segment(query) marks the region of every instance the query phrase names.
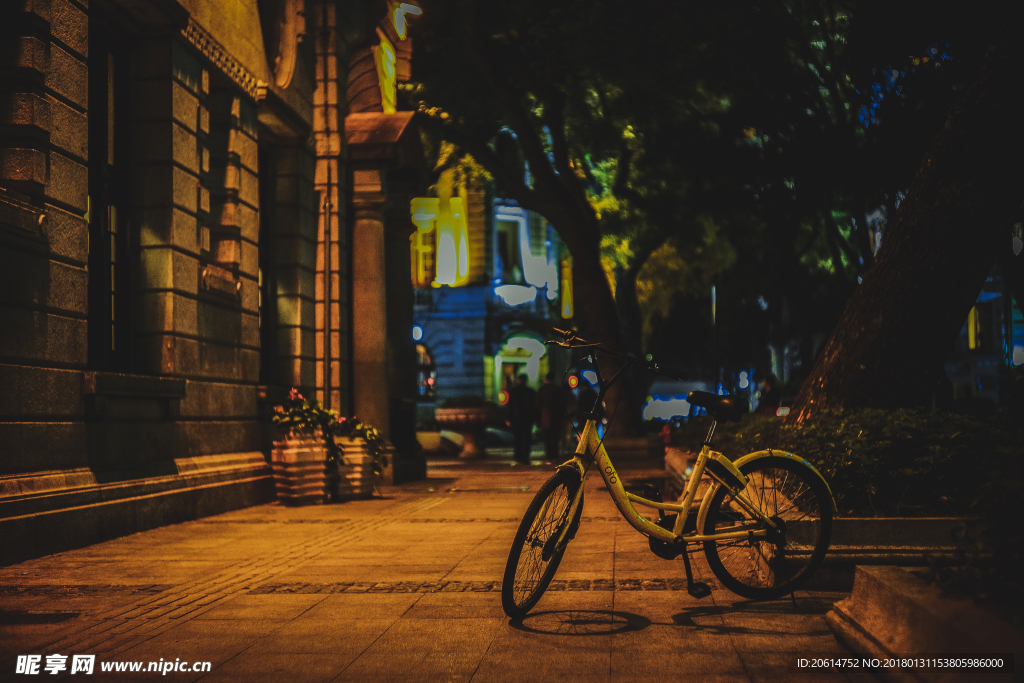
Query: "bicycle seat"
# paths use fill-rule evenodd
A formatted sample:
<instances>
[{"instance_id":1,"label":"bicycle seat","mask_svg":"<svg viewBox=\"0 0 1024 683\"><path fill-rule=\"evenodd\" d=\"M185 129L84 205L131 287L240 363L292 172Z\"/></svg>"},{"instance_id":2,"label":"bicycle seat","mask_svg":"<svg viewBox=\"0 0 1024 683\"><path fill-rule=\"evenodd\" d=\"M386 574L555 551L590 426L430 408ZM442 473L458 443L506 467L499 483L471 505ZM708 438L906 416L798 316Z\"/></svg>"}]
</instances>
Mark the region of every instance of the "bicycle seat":
<instances>
[{"instance_id":1,"label":"bicycle seat","mask_svg":"<svg viewBox=\"0 0 1024 683\"><path fill-rule=\"evenodd\" d=\"M730 421L737 421L749 411L748 402L740 397L727 395L722 397L708 392L695 391L688 393L687 402L692 406L704 407L708 413L717 420Z\"/></svg>"}]
</instances>

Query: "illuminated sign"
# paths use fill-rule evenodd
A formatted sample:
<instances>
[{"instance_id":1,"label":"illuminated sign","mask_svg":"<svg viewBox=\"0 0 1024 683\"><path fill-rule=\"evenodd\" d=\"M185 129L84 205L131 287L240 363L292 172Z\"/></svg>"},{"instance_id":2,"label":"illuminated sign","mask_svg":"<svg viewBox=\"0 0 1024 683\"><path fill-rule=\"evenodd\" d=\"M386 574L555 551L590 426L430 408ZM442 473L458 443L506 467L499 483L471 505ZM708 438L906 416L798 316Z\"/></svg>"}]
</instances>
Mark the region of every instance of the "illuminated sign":
<instances>
[{"instance_id":1,"label":"illuminated sign","mask_svg":"<svg viewBox=\"0 0 1024 683\"><path fill-rule=\"evenodd\" d=\"M470 275L468 226L464 202L461 197L452 197L446 202L436 198L414 198L410 203L411 219L417 229L410 238L414 285L421 288L430 285L438 288L442 285L459 286L467 283ZM428 261L432 256L434 263L432 283ZM428 237L429 232L434 232L434 243L430 244Z\"/></svg>"},{"instance_id":2,"label":"illuminated sign","mask_svg":"<svg viewBox=\"0 0 1024 683\"><path fill-rule=\"evenodd\" d=\"M415 5L407 3L391 2L390 7L389 15L396 32L400 40L405 40L407 33L407 23L405 14L418 15L422 14L422 10Z\"/></svg>"},{"instance_id":3,"label":"illuminated sign","mask_svg":"<svg viewBox=\"0 0 1024 683\"><path fill-rule=\"evenodd\" d=\"M496 294L507 306L516 306L533 302L536 298L537 289L532 286L513 285L500 285L493 288Z\"/></svg>"},{"instance_id":4,"label":"illuminated sign","mask_svg":"<svg viewBox=\"0 0 1024 683\"><path fill-rule=\"evenodd\" d=\"M570 261L566 260L562 262L561 273L561 292L562 296L561 315L562 319L572 319L574 314L573 303L572 274L572 265Z\"/></svg>"},{"instance_id":5,"label":"illuminated sign","mask_svg":"<svg viewBox=\"0 0 1024 683\"><path fill-rule=\"evenodd\" d=\"M377 33L380 38L380 45L371 48L376 66L379 86L381 94L382 109L384 113L396 113L396 85L395 70L396 56L394 47L382 31L378 28Z\"/></svg>"}]
</instances>

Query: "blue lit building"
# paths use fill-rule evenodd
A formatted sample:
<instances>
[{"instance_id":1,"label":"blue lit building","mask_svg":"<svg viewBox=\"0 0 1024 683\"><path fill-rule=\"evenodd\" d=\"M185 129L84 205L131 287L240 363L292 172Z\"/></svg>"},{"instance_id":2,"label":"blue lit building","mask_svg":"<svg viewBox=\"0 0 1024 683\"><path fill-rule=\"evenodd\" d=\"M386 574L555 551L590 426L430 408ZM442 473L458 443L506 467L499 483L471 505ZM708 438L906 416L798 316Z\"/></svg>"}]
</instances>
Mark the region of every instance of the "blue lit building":
<instances>
[{"instance_id":1,"label":"blue lit building","mask_svg":"<svg viewBox=\"0 0 1024 683\"><path fill-rule=\"evenodd\" d=\"M446 197L463 199L451 204L452 232L449 238L443 217L430 224L431 213L420 214L418 226L423 235L413 235L414 326L412 332L418 356L418 422L432 420L434 407L447 398L478 395L501 404L501 392L519 373L528 375L528 384L536 389L549 371L561 372L568 361L542 343L551 337L551 330L572 318L571 265L555 229L542 217L506 199L486 199L482 192L446 190L442 182L438 190L440 202L438 212L443 214Z\"/></svg>"}]
</instances>

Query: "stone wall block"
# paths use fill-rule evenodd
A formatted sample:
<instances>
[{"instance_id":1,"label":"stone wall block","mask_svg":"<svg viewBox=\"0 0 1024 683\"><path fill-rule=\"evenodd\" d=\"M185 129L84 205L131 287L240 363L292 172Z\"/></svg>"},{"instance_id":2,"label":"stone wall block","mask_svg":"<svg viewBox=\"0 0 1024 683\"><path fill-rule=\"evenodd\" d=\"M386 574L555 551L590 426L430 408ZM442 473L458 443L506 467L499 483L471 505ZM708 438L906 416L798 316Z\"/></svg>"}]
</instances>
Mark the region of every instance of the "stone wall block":
<instances>
[{"instance_id":1,"label":"stone wall block","mask_svg":"<svg viewBox=\"0 0 1024 683\"><path fill-rule=\"evenodd\" d=\"M254 174L258 172L258 148L257 141L253 138L244 134L237 134L234 138L232 151L238 155L240 164Z\"/></svg>"},{"instance_id":2,"label":"stone wall block","mask_svg":"<svg viewBox=\"0 0 1024 683\"><path fill-rule=\"evenodd\" d=\"M134 398L115 401L118 405L113 408L115 415L119 407L131 410L133 414L126 417L132 421L97 422L90 425L88 436L89 465L98 471L138 470L159 463L166 463L164 469L144 474L174 474L173 458L180 457L174 441L174 423L159 421L163 400Z\"/></svg>"},{"instance_id":3,"label":"stone wall block","mask_svg":"<svg viewBox=\"0 0 1024 683\"><path fill-rule=\"evenodd\" d=\"M52 97L48 97L45 101L48 107L52 124L50 128L50 142L52 147L64 151L69 155L86 162L88 161L88 127L86 114L78 112Z\"/></svg>"},{"instance_id":4,"label":"stone wall block","mask_svg":"<svg viewBox=\"0 0 1024 683\"><path fill-rule=\"evenodd\" d=\"M259 202L259 192L257 175L253 172L243 167L237 167L239 188L239 200L254 208L258 208Z\"/></svg>"},{"instance_id":5,"label":"stone wall block","mask_svg":"<svg viewBox=\"0 0 1024 683\"><path fill-rule=\"evenodd\" d=\"M83 417L84 412L81 389L82 375L80 371L30 367L17 365L0 364L0 387L5 388L0 393L0 416L18 418L35 416L63 420Z\"/></svg>"},{"instance_id":6,"label":"stone wall block","mask_svg":"<svg viewBox=\"0 0 1024 683\"><path fill-rule=\"evenodd\" d=\"M302 359L313 360L315 353L315 339L312 330L294 327L279 327L277 334L278 353L282 357L293 359Z\"/></svg>"},{"instance_id":7,"label":"stone wall block","mask_svg":"<svg viewBox=\"0 0 1024 683\"><path fill-rule=\"evenodd\" d=\"M43 233L47 238L51 254L57 257L69 259L83 266L87 260L88 252L88 226L83 216L68 212L62 209L49 205L47 207L48 218L43 227Z\"/></svg>"},{"instance_id":8,"label":"stone wall block","mask_svg":"<svg viewBox=\"0 0 1024 683\"><path fill-rule=\"evenodd\" d=\"M88 28L87 17L81 9L66 0L51 0L51 31L52 35L84 58L88 58Z\"/></svg>"},{"instance_id":9,"label":"stone wall block","mask_svg":"<svg viewBox=\"0 0 1024 683\"><path fill-rule=\"evenodd\" d=\"M242 238L253 243L258 243L259 237L259 226L258 211L249 206L240 203L235 209L235 224L239 229Z\"/></svg>"},{"instance_id":10,"label":"stone wall block","mask_svg":"<svg viewBox=\"0 0 1024 683\"><path fill-rule=\"evenodd\" d=\"M304 236L300 236L296 229L288 233L278 233L274 238L274 248L273 261L280 271L289 268L312 268L316 257L316 244ZM293 225L298 222L293 220ZM279 221L277 225L282 225Z\"/></svg>"},{"instance_id":11,"label":"stone wall block","mask_svg":"<svg viewBox=\"0 0 1024 683\"><path fill-rule=\"evenodd\" d=\"M173 135L173 158L174 162L183 166L188 170L198 175L201 169L201 163L200 148L197 144L195 133L175 123L172 127Z\"/></svg>"},{"instance_id":12,"label":"stone wall block","mask_svg":"<svg viewBox=\"0 0 1024 683\"><path fill-rule=\"evenodd\" d=\"M85 316L88 311L87 293L89 277L84 267L48 260L45 256L4 249L0 255L0 301L26 307L40 308L45 306L73 316Z\"/></svg>"},{"instance_id":13,"label":"stone wall block","mask_svg":"<svg viewBox=\"0 0 1024 683\"><path fill-rule=\"evenodd\" d=\"M173 198L172 187L172 167L167 164L159 164L136 167L133 171L133 193L135 205L143 207L170 207Z\"/></svg>"},{"instance_id":14,"label":"stone wall block","mask_svg":"<svg viewBox=\"0 0 1024 683\"><path fill-rule=\"evenodd\" d=\"M308 268L280 267L277 273L277 290L279 297L304 297L312 302L315 295L315 273Z\"/></svg>"},{"instance_id":15,"label":"stone wall block","mask_svg":"<svg viewBox=\"0 0 1024 683\"><path fill-rule=\"evenodd\" d=\"M180 415L182 419L198 418L206 420L241 419L256 419L259 414L255 387L211 382L197 380L188 381L186 396L180 403Z\"/></svg>"},{"instance_id":16,"label":"stone wall block","mask_svg":"<svg viewBox=\"0 0 1024 683\"><path fill-rule=\"evenodd\" d=\"M198 370L195 374L205 377L226 380L240 381L248 379L244 365L244 351L233 345L226 345L201 341L198 345L200 364Z\"/></svg>"},{"instance_id":17,"label":"stone wall block","mask_svg":"<svg viewBox=\"0 0 1024 683\"><path fill-rule=\"evenodd\" d=\"M54 314L0 305L0 317L9 325L10 331L0 335L0 357L15 358L31 362L64 363L84 366L86 359L86 321Z\"/></svg>"},{"instance_id":18,"label":"stone wall block","mask_svg":"<svg viewBox=\"0 0 1024 683\"><path fill-rule=\"evenodd\" d=\"M197 317L197 303L195 299L172 292L160 292L145 292L140 297L140 332L147 333L176 333L190 335L198 334Z\"/></svg>"},{"instance_id":19,"label":"stone wall block","mask_svg":"<svg viewBox=\"0 0 1024 683\"><path fill-rule=\"evenodd\" d=\"M157 207L140 209L136 212L139 228L139 238L141 247L168 246L175 246L194 255L199 255L197 221L195 216L176 208Z\"/></svg>"},{"instance_id":20,"label":"stone wall block","mask_svg":"<svg viewBox=\"0 0 1024 683\"><path fill-rule=\"evenodd\" d=\"M49 43L34 36L19 36L11 49L13 53L13 66L24 69L29 69L37 72L46 78L50 69L50 61L51 55Z\"/></svg>"},{"instance_id":21,"label":"stone wall block","mask_svg":"<svg viewBox=\"0 0 1024 683\"><path fill-rule=\"evenodd\" d=\"M199 181L197 176L189 173L178 167L172 168L173 192L173 200L175 205L189 212L195 213L199 210L198 201L199 197L198 193L199 185Z\"/></svg>"},{"instance_id":22,"label":"stone wall block","mask_svg":"<svg viewBox=\"0 0 1024 683\"><path fill-rule=\"evenodd\" d=\"M65 156L51 151L50 158L50 172L47 180L46 191L47 196L64 204L79 210L84 213L87 207L88 185L88 170L86 166Z\"/></svg>"},{"instance_id":23,"label":"stone wall block","mask_svg":"<svg viewBox=\"0 0 1024 683\"><path fill-rule=\"evenodd\" d=\"M258 312L259 300L259 289L255 279L247 279L243 278L241 281L241 306L243 310L255 314Z\"/></svg>"},{"instance_id":24,"label":"stone wall block","mask_svg":"<svg viewBox=\"0 0 1024 683\"><path fill-rule=\"evenodd\" d=\"M197 308L197 334L201 339L216 342L223 345L235 345L241 341L241 316L239 312L208 301L199 301Z\"/></svg>"},{"instance_id":25,"label":"stone wall block","mask_svg":"<svg viewBox=\"0 0 1024 683\"><path fill-rule=\"evenodd\" d=\"M224 453L255 451L261 450L260 424L249 419L248 421L182 421L175 425L177 439L181 445L181 451L191 457Z\"/></svg>"},{"instance_id":26,"label":"stone wall block","mask_svg":"<svg viewBox=\"0 0 1024 683\"><path fill-rule=\"evenodd\" d=\"M86 424L82 422L0 422L0 441L5 445L0 454L0 475L20 474L41 471L79 468L88 466L86 454Z\"/></svg>"},{"instance_id":27,"label":"stone wall block","mask_svg":"<svg viewBox=\"0 0 1024 683\"><path fill-rule=\"evenodd\" d=\"M241 247L241 256L239 264L239 269L240 273L256 278L258 274L258 249L256 245L243 239L240 243Z\"/></svg>"},{"instance_id":28,"label":"stone wall block","mask_svg":"<svg viewBox=\"0 0 1024 683\"><path fill-rule=\"evenodd\" d=\"M88 85L87 68L85 63L56 45L50 45L49 67L45 73L45 85L52 90L83 109L88 107Z\"/></svg>"},{"instance_id":29,"label":"stone wall block","mask_svg":"<svg viewBox=\"0 0 1024 683\"><path fill-rule=\"evenodd\" d=\"M161 121L149 121L137 123L132 129L138 158L141 163L177 163L192 173L198 175L199 171L199 158L195 136L192 132L178 124L165 119Z\"/></svg>"},{"instance_id":30,"label":"stone wall block","mask_svg":"<svg viewBox=\"0 0 1024 683\"><path fill-rule=\"evenodd\" d=\"M140 262L142 274L142 289L147 290L172 289L187 294L195 295L198 290L198 258L169 248L143 248L140 253Z\"/></svg>"},{"instance_id":31,"label":"stone wall block","mask_svg":"<svg viewBox=\"0 0 1024 683\"><path fill-rule=\"evenodd\" d=\"M260 323L258 315L243 312L241 319L242 328L241 343L246 346L259 349L260 343Z\"/></svg>"},{"instance_id":32,"label":"stone wall block","mask_svg":"<svg viewBox=\"0 0 1024 683\"><path fill-rule=\"evenodd\" d=\"M0 95L0 124L9 126L33 128L45 135L50 133L52 127L51 106L51 98L47 98L35 93L21 92L5 92Z\"/></svg>"},{"instance_id":33,"label":"stone wall block","mask_svg":"<svg viewBox=\"0 0 1024 683\"><path fill-rule=\"evenodd\" d=\"M39 188L45 187L47 180L47 164L46 153L40 150L25 148L0 148L0 178L7 180L14 181L22 186L33 186Z\"/></svg>"},{"instance_id":34,"label":"stone wall block","mask_svg":"<svg viewBox=\"0 0 1024 683\"><path fill-rule=\"evenodd\" d=\"M175 374L192 376L208 374L202 370L201 351L201 344L198 340L182 337L175 337L173 352Z\"/></svg>"}]
</instances>

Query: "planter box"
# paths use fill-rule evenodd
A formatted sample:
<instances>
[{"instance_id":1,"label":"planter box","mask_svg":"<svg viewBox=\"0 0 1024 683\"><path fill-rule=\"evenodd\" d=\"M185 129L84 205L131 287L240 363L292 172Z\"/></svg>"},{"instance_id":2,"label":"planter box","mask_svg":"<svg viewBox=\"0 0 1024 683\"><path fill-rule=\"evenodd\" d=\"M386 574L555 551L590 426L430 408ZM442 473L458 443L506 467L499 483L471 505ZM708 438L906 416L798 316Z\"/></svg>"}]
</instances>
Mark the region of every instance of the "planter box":
<instances>
[{"instance_id":1,"label":"planter box","mask_svg":"<svg viewBox=\"0 0 1024 683\"><path fill-rule=\"evenodd\" d=\"M838 638L854 653L880 659L911 656L935 656L941 654L975 654L1020 653L1024 648L1024 633L967 599L945 596L939 587L928 584L902 567L857 567L855 583L850 597L835 604L825 619ZM979 669L957 668L934 670L879 668L872 671L886 681L904 683L1010 680L1013 674L985 672Z\"/></svg>"},{"instance_id":2,"label":"planter box","mask_svg":"<svg viewBox=\"0 0 1024 683\"><path fill-rule=\"evenodd\" d=\"M301 505L318 504L324 502L326 482L326 451L319 433L303 434L292 432L283 440L274 442L271 460L278 499L285 505Z\"/></svg>"},{"instance_id":3,"label":"planter box","mask_svg":"<svg viewBox=\"0 0 1024 683\"><path fill-rule=\"evenodd\" d=\"M336 500L347 500L372 497L377 476L373 473L373 457L366 452L366 442L362 439L354 439L346 437L340 437L335 440L342 452L342 463L337 465L335 475L336 483L332 497Z\"/></svg>"},{"instance_id":4,"label":"planter box","mask_svg":"<svg viewBox=\"0 0 1024 683\"><path fill-rule=\"evenodd\" d=\"M965 525L969 528L981 522L975 518L945 517L926 518L835 518L829 551L822 566L808 584L811 589L851 591L854 584L855 568L859 565L879 565L911 567L928 567L932 558L955 559L957 550L953 532Z\"/></svg>"}]
</instances>

